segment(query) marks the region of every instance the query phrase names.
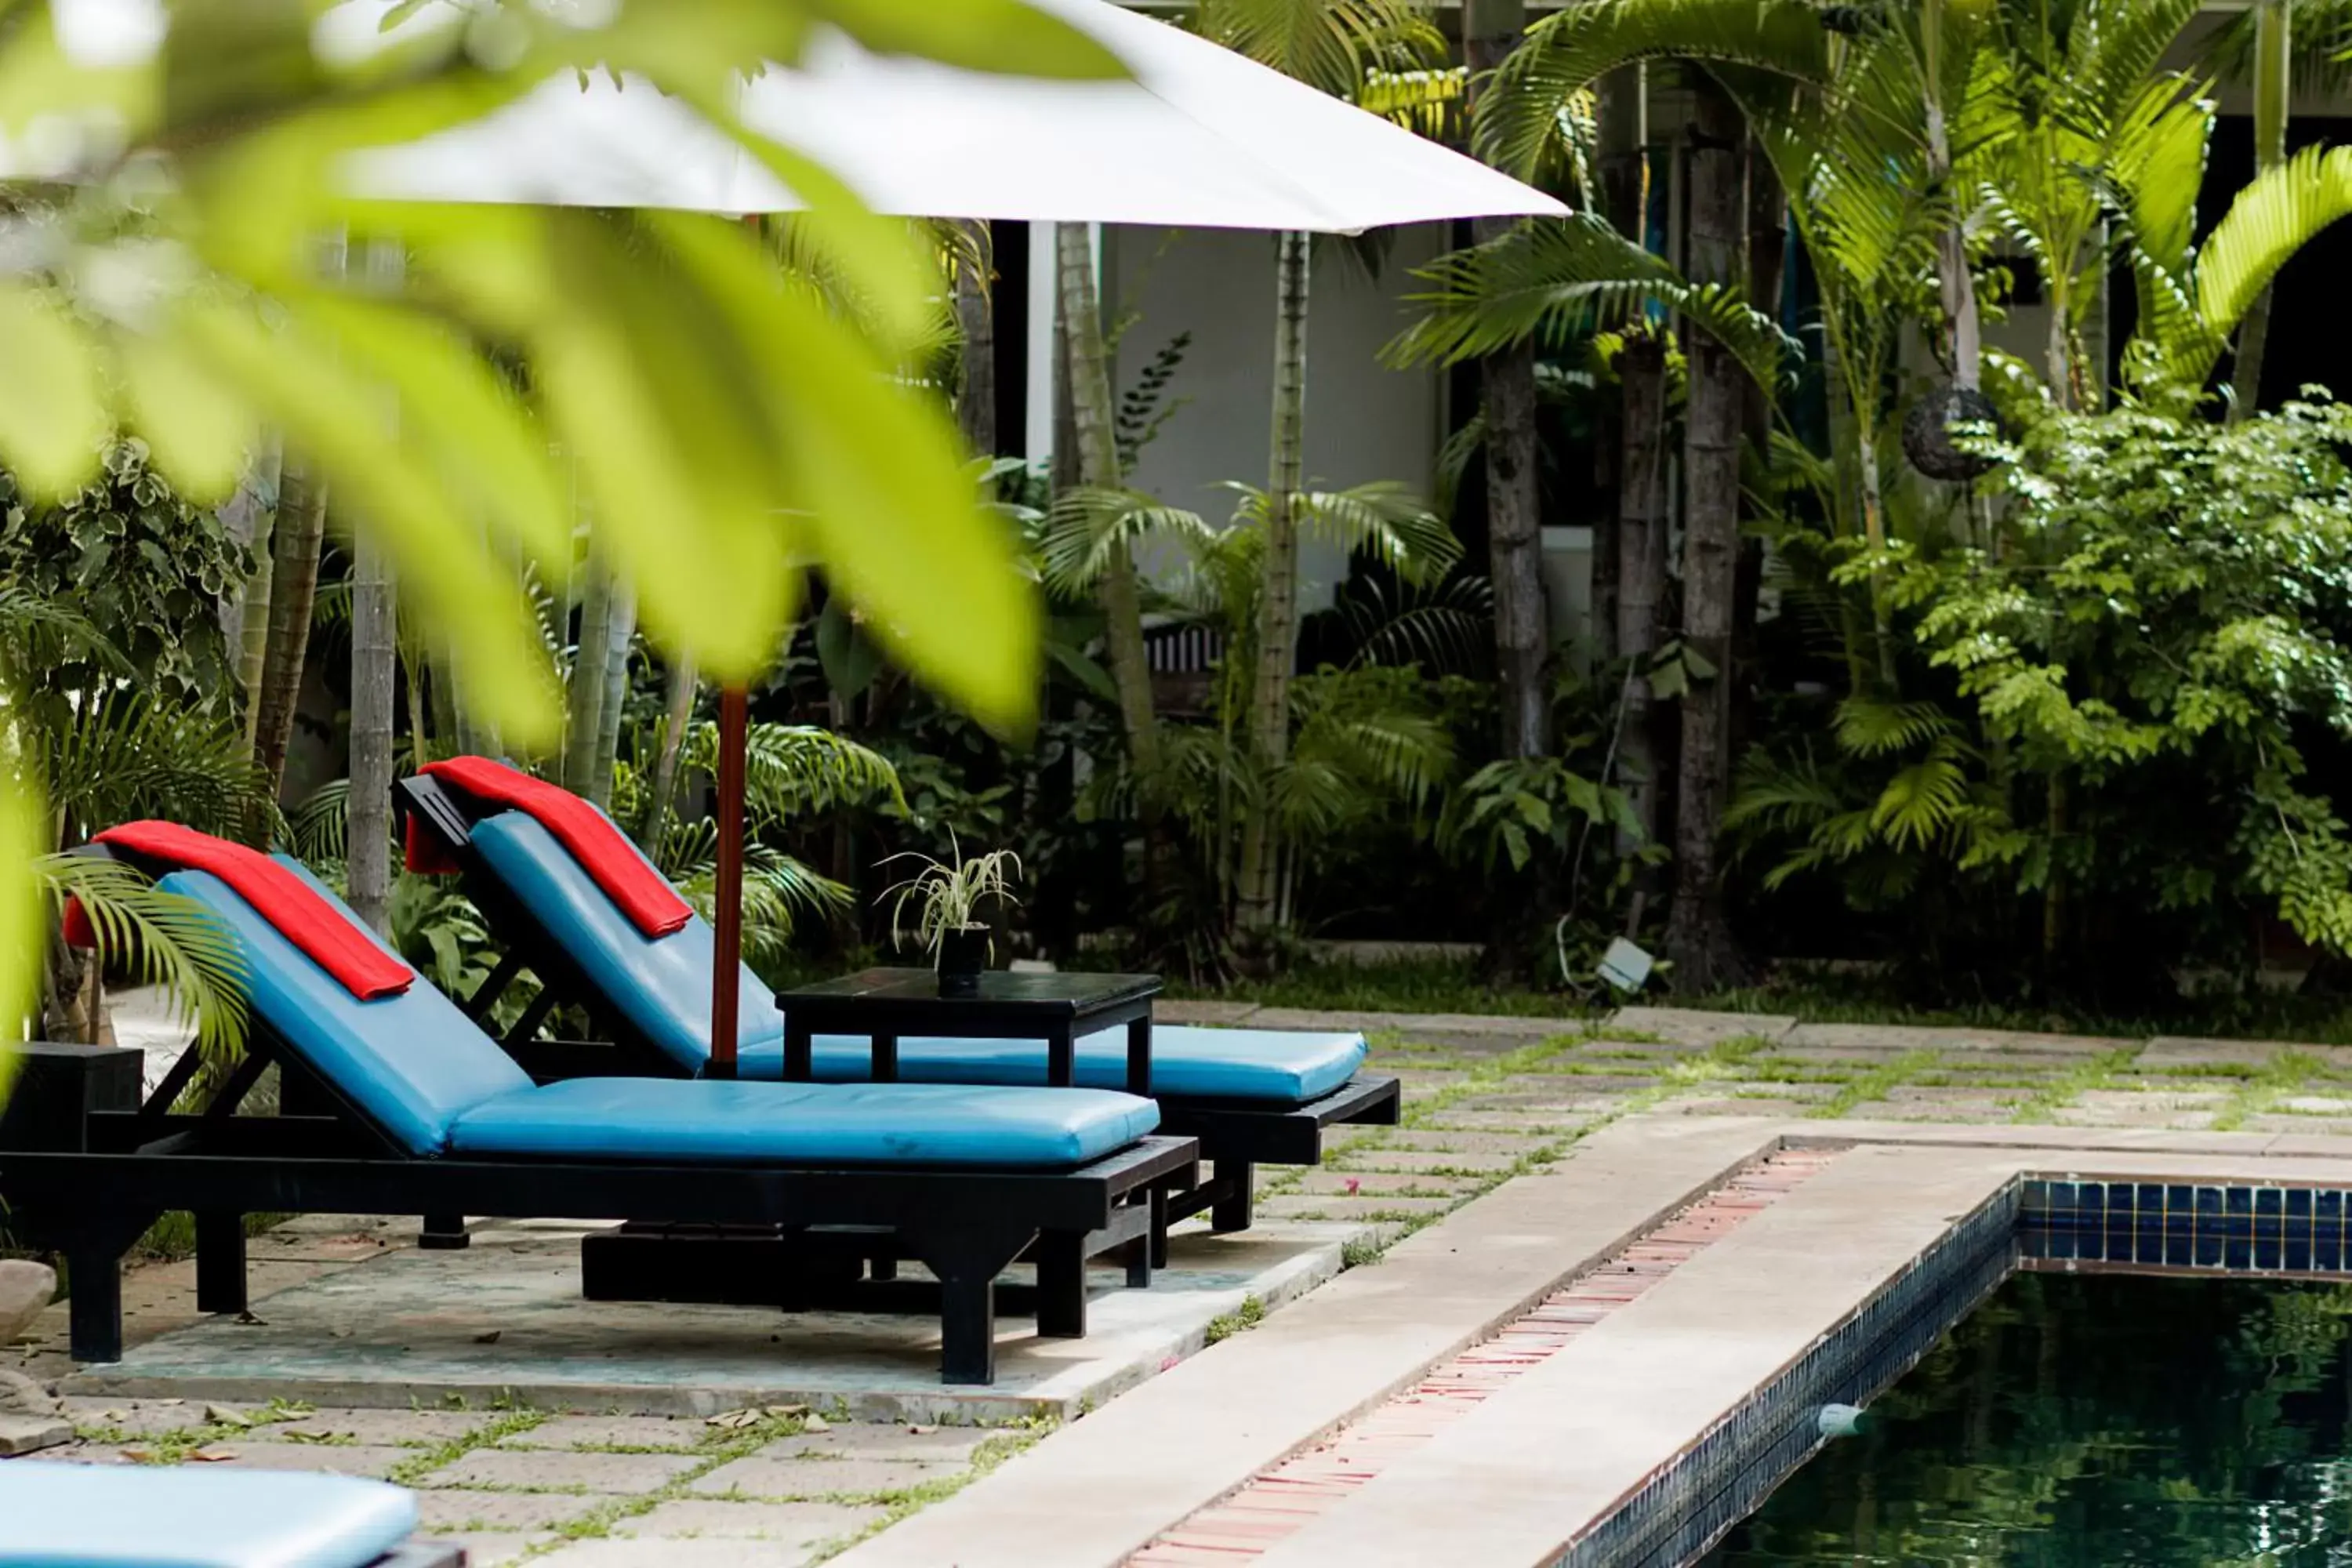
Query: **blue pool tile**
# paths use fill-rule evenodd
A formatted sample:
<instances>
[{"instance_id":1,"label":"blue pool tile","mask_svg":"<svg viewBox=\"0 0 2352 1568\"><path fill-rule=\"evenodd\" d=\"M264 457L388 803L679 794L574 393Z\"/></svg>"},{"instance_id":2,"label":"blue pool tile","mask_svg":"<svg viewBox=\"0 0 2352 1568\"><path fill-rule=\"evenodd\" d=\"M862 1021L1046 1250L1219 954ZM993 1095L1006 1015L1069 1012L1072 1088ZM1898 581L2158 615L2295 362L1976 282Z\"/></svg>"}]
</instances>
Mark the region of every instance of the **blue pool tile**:
<instances>
[{"instance_id":1,"label":"blue pool tile","mask_svg":"<svg viewBox=\"0 0 2352 1568\"><path fill-rule=\"evenodd\" d=\"M2284 1195L2284 1213L2291 1225L2299 1222L2307 1222L2312 1218L2314 1194L2310 1189L2294 1188L2287 1190Z\"/></svg>"},{"instance_id":2,"label":"blue pool tile","mask_svg":"<svg viewBox=\"0 0 2352 1568\"><path fill-rule=\"evenodd\" d=\"M2223 1268L2232 1271L2244 1271L2252 1268L2253 1245L2249 1238L2232 1235L2223 1243L2221 1264Z\"/></svg>"},{"instance_id":3,"label":"blue pool tile","mask_svg":"<svg viewBox=\"0 0 2352 1568\"><path fill-rule=\"evenodd\" d=\"M2195 1204L2192 1188L2185 1184L2168 1184L2165 1188L2165 1207L2168 1218L2174 1215L2189 1215L2194 1212Z\"/></svg>"},{"instance_id":4,"label":"blue pool tile","mask_svg":"<svg viewBox=\"0 0 2352 1568\"><path fill-rule=\"evenodd\" d=\"M2224 1239L2219 1226L2210 1229L2200 1228L2194 1238L2193 1262L2197 1267L2212 1268L2222 1267L2224 1259Z\"/></svg>"},{"instance_id":5,"label":"blue pool tile","mask_svg":"<svg viewBox=\"0 0 2352 1568\"><path fill-rule=\"evenodd\" d=\"M2300 1273L2312 1271L2312 1245L2307 1237L2298 1238L2291 1236L2284 1247L2284 1266L2288 1271Z\"/></svg>"},{"instance_id":6,"label":"blue pool tile","mask_svg":"<svg viewBox=\"0 0 2352 1568\"><path fill-rule=\"evenodd\" d=\"M2275 1271L2283 1267L2283 1244L2275 1236L2266 1237L2258 1235L2252 1244L2252 1266L2256 1270Z\"/></svg>"}]
</instances>

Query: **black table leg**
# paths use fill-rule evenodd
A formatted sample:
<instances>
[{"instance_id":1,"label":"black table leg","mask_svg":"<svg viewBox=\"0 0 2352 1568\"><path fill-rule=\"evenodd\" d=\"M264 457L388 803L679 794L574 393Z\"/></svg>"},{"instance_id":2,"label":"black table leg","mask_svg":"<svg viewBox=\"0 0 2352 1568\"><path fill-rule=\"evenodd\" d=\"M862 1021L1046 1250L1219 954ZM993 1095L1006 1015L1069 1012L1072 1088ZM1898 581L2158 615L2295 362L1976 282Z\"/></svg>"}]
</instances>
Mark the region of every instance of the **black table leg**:
<instances>
[{"instance_id":1,"label":"black table leg","mask_svg":"<svg viewBox=\"0 0 2352 1568\"><path fill-rule=\"evenodd\" d=\"M1056 1026L1048 1038L1048 1083L1050 1087L1067 1088L1074 1086L1075 1078L1074 1068L1075 1057L1073 1029L1070 1024L1066 1023Z\"/></svg>"},{"instance_id":2,"label":"black table leg","mask_svg":"<svg viewBox=\"0 0 2352 1568\"><path fill-rule=\"evenodd\" d=\"M1151 1094L1151 1016L1148 1014L1128 1023L1128 1092L1139 1097L1150 1098Z\"/></svg>"},{"instance_id":3,"label":"black table leg","mask_svg":"<svg viewBox=\"0 0 2352 1568\"><path fill-rule=\"evenodd\" d=\"M898 1037L895 1034L877 1032L872 1036L870 1077L872 1081L878 1083L898 1082L899 1076Z\"/></svg>"},{"instance_id":4,"label":"black table leg","mask_svg":"<svg viewBox=\"0 0 2352 1568\"><path fill-rule=\"evenodd\" d=\"M788 1013L785 1023L783 1079L792 1082L807 1082L813 1080L813 1032L805 1023Z\"/></svg>"},{"instance_id":5,"label":"black table leg","mask_svg":"<svg viewBox=\"0 0 2352 1568\"><path fill-rule=\"evenodd\" d=\"M1254 1163L1245 1161L1221 1159L1213 1162L1214 1180L1232 1182L1229 1194L1213 1205L1211 1215L1213 1232L1224 1233L1250 1229L1253 1222L1254 1193Z\"/></svg>"},{"instance_id":6,"label":"black table leg","mask_svg":"<svg viewBox=\"0 0 2352 1568\"><path fill-rule=\"evenodd\" d=\"M1041 1337L1084 1338L1087 1331L1087 1271L1081 1236L1076 1233L1050 1232L1041 1237L1035 1250L1037 1279L1036 1329Z\"/></svg>"},{"instance_id":7,"label":"black table leg","mask_svg":"<svg viewBox=\"0 0 2352 1568\"><path fill-rule=\"evenodd\" d=\"M457 1250L468 1248L470 1240L462 1215L428 1214L423 1216L417 1246L424 1250Z\"/></svg>"},{"instance_id":8,"label":"black table leg","mask_svg":"<svg viewBox=\"0 0 2352 1568\"><path fill-rule=\"evenodd\" d=\"M197 1305L199 1311L215 1314L245 1312L247 1306L244 1216L240 1214L204 1210L195 1214Z\"/></svg>"},{"instance_id":9,"label":"black table leg","mask_svg":"<svg viewBox=\"0 0 2352 1568\"><path fill-rule=\"evenodd\" d=\"M85 1250L68 1250L66 1255L71 1290L69 1298L69 1354L74 1361L86 1363L120 1362L122 1352L121 1252L99 1247Z\"/></svg>"}]
</instances>

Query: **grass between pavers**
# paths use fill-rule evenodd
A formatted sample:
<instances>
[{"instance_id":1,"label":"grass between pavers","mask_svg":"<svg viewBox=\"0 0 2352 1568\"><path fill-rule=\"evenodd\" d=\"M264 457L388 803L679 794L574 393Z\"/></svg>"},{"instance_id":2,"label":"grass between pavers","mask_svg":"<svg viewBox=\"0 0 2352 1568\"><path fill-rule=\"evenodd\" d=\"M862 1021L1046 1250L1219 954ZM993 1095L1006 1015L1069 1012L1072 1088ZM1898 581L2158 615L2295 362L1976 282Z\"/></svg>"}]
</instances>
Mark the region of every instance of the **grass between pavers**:
<instances>
[{"instance_id":1,"label":"grass between pavers","mask_svg":"<svg viewBox=\"0 0 2352 1568\"><path fill-rule=\"evenodd\" d=\"M515 1561L530 1561L578 1541L606 1538L624 1521L649 1514L666 1503L688 1499L720 1501L740 1500L722 1494L692 1492L693 1483L730 1463L752 1457L776 1442L803 1434L805 1417L794 1415L769 1419L742 1428L718 1429L715 1437L691 1450L698 1461L649 1491L617 1497L575 1519L551 1527L552 1538L525 1550ZM906 1517L956 1492L1043 1436L1055 1423L1044 1417L1006 1426L979 1447L962 1468L913 1487L876 1492L812 1494L808 1500L882 1507L885 1514L864 1530L811 1549L810 1562L824 1561ZM478 1487L472 1489L514 1491L532 1489ZM813 1467L829 1462L812 1458Z\"/></svg>"},{"instance_id":2,"label":"grass between pavers","mask_svg":"<svg viewBox=\"0 0 2352 1568\"><path fill-rule=\"evenodd\" d=\"M2056 1113L2085 1093L2110 1087L2119 1076L2131 1067L2144 1049L2144 1045L2133 1044L2092 1055L2042 1080L2029 1095L2015 1107L2010 1121L2021 1124L2052 1121Z\"/></svg>"}]
</instances>

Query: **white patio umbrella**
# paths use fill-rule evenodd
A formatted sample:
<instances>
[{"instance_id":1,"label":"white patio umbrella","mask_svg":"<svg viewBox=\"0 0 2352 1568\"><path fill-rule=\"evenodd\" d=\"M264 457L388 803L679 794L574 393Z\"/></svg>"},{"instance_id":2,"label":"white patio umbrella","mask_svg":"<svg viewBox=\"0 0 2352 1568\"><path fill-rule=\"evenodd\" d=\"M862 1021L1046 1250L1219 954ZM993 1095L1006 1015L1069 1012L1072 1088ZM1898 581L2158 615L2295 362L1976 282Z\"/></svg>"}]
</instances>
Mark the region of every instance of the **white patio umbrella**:
<instances>
[{"instance_id":1,"label":"white patio umbrella","mask_svg":"<svg viewBox=\"0 0 2352 1568\"><path fill-rule=\"evenodd\" d=\"M1557 199L1202 38L1101 0L1028 0L1106 46L1132 73L1129 80L1080 82L993 76L866 51L836 33L819 37L797 68L772 67L738 88L743 124L815 160L877 211L899 216L1334 232L1466 217L1568 213ZM804 204L730 137L643 80L564 74L477 121L415 142L352 156L346 172L355 194L404 200L757 213L795 210ZM737 1035L745 691L721 691L713 1068L731 1073ZM163 0L53 0L62 45L75 58L118 60L151 54L165 31ZM379 22L395 0L352 0L323 16L315 36L322 54L354 58L383 45ZM0 177L25 172L0 149ZM402 26L428 25L429 9Z\"/></svg>"},{"instance_id":2,"label":"white patio umbrella","mask_svg":"<svg viewBox=\"0 0 2352 1568\"><path fill-rule=\"evenodd\" d=\"M988 76L910 58L872 55L835 34L819 40L798 68L773 68L740 88L740 113L747 127L812 156L879 212L909 216L1340 232L1446 218L1567 212L1560 203L1468 158L1276 73L1206 39L1101 0L1031 0L1031 4L1095 37L1129 66L1132 80L1080 82ZM563 78L471 125L354 162L352 177L373 195L440 200L673 208L734 213L788 211L802 204L763 167L683 105L638 84ZM372 37L382 0L355 0L330 16L336 37Z\"/></svg>"}]
</instances>

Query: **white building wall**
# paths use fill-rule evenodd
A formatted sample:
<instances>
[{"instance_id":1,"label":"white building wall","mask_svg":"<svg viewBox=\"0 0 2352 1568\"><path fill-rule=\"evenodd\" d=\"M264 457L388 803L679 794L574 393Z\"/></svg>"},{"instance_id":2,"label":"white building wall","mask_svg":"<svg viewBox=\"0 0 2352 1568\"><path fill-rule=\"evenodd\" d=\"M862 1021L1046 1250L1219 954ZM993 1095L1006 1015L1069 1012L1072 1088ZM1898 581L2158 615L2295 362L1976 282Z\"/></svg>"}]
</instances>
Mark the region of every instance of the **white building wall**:
<instances>
[{"instance_id":1,"label":"white building wall","mask_svg":"<svg viewBox=\"0 0 2352 1568\"><path fill-rule=\"evenodd\" d=\"M1104 230L1105 312L1114 322L1133 314L1118 343L1114 384L1123 393L1172 336L1189 331L1192 341L1168 395L1184 403L1145 452L1130 482L1167 501L1222 521L1232 510L1232 497L1214 487L1230 479L1264 486L1269 466L1275 303L1275 241L1259 233L1121 226ZM1381 364L1378 353L1407 320L1402 297L1416 289L1410 271L1444 250L1448 236L1443 225L1400 229L1375 273L1343 250L1346 241L1318 242L1310 287L1305 468L1310 484L1333 489L1388 479L1431 494L1437 450L1445 435L1444 375L1429 370L1396 371ZM1341 551L1310 541L1303 552L1302 608L1325 608L1347 565Z\"/></svg>"}]
</instances>

